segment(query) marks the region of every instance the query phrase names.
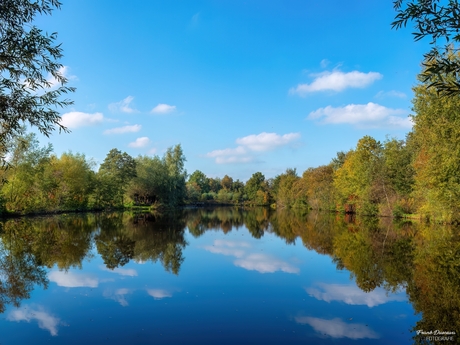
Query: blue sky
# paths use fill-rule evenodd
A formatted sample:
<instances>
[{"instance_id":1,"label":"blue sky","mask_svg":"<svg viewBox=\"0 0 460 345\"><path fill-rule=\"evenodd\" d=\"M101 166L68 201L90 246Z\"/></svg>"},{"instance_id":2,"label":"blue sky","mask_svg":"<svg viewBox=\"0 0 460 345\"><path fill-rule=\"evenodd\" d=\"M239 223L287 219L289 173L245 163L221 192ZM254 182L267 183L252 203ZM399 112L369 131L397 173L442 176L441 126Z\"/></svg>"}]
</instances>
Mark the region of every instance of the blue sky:
<instances>
[{"instance_id":1,"label":"blue sky","mask_svg":"<svg viewBox=\"0 0 460 345\"><path fill-rule=\"evenodd\" d=\"M180 143L187 158L186 168L190 174L197 169L211 177L228 175L245 181L255 172L260 171L268 178L283 172L287 168L296 168L300 174L307 168L329 163L338 151L352 149L361 137L368 135L383 141L386 135L403 138L412 126L410 120L412 91L424 52L428 50L428 42L414 42L410 28L398 31L390 30L395 14L391 1L339 0L319 1L170 1L64 0L61 10L37 19L36 24L48 32L56 32L64 50L63 71L77 91L71 95L74 105L62 111L63 124L72 129L70 134L55 134L42 142L52 142L57 154L70 150L83 153L100 164L110 149L115 147L132 155L162 155L167 148Z\"/></svg>"}]
</instances>

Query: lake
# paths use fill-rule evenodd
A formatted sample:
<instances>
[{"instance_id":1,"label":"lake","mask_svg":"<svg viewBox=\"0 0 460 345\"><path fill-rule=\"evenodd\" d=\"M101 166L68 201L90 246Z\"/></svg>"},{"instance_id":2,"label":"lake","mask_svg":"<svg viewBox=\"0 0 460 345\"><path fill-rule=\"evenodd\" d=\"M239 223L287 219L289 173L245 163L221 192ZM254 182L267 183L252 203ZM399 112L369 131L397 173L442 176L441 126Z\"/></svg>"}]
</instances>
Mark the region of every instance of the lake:
<instances>
[{"instance_id":1,"label":"lake","mask_svg":"<svg viewBox=\"0 0 460 345\"><path fill-rule=\"evenodd\" d=\"M336 214L264 209L215 208L211 209L186 209L170 214L101 213L97 214L67 214L49 217L12 219L2 222L0 268L0 344L348 344L441 344L457 343L460 329L460 233L456 228L407 222L394 222L385 218L352 218Z\"/></svg>"}]
</instances>

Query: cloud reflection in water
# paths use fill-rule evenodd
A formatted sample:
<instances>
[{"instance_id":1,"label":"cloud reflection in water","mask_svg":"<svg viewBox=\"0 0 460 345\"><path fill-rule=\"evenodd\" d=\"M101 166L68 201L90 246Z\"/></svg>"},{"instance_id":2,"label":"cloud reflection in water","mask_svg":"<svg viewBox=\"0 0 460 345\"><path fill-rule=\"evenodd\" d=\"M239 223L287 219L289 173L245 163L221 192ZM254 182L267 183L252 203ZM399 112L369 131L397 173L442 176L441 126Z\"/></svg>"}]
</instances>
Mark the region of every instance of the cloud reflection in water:
<instances>
[{"instance_id":1,"label":"cloud reflection in water","mask_svg":"<svg viewBox=\"0 0 460 345\"><path fill-rule=\"evenodd\" d=\"M36 308L30 308L25 307L13 310L7 315L7 320L12 321L18 322L23 321L30 322L34 320L38 322L38 326L42 329L48 330L52 336L57 336L58 332L57 326L61 323L60 319L44 311L43 307L39 306Z\"/></svg>"},{"instance_id":2,"label":"cloud reflection in water","mask_svg":"<svg viewBox=\"0 0 460 345\"><path fill-rule=\"evenodd\" d=\"M350 305L366 305L371 308L391 301L404 301L405 299L404 295L397 294L387 295L384 289L379 288L367 293L362 290L358 287L354 285L326 284L317 284L318 288L307 288L305 289L308 294L316 299L328 302L335 301L340 301Z\"/></svg>"},{"instance_id":3,"label":"cloud reflection in water","mask_svg":"<svg viewBox=\"0 0 460 345\"><path fill-rule=\"evenodd\" d=\"M125 298L125 294L126 295L132 292L130 290L126 288L119 288L121 289L117 289L114 293L110 290L105 290L102 295L106 298L111 299L117 302L122 306L128 306L129 304Z\"/></svg>"},{"instance_id":4,"label":"cloud reflection in water","mask_svg":"<svg viewBox=\"0 0 460 345\"><path fill-rule=\"evenodd\" d=\"M160 299L172 297L172 293L169 291L162 289L147 289L147 292L148 294L156 299Z\"/></svg>"},{"instance_id":5,"label":"cloud reflection in water","mask_svg":"<svg viewBox=\"0 0 460 345\"><path fill-rule=\"evenodd\" d=\"M205 246L204 249L212 253L233 256L237 258L234 262L235 266L250 270L254 270L260 273L273 273L277 271L280 271L288 273L299 273L300 269L292 265L287 262L272 256L266 254L256 253L248 253L248 249L251 247L249 243L241 241L215 240L213 246Z\"/></svg>"},{"instance_id":6,"label":"cloud reflection in water","mask_svg":"<svg viewBox=\"0 0 460 345\"><path fill-rule=\"evenodd\" d=\"M339 318L335 318L330 320L312 317L306 317L298 316L300 317L295 317L295 321L300 324L307 324L311 326L315 331L333 338L339 338L362 339L366 338L373 339L378 339L380 336L375 332L368 327L362 324L354 323L347 323L343 321Z\"/></svg>"},{"instance_id":7,"label":"cloud reflection in water","mask_svg":"<svg viewBox=\"0 0 460 345\"><path fill-rule=\"evenodd\" d=\"M66 272L60 271L51 271L48 275L49 280L56 283L58 286L74 288L77 287L90 287L94 288L98 286L98 278L87 274L80 274L74 273L70 271Z\"/></svg>"}]
</instances>

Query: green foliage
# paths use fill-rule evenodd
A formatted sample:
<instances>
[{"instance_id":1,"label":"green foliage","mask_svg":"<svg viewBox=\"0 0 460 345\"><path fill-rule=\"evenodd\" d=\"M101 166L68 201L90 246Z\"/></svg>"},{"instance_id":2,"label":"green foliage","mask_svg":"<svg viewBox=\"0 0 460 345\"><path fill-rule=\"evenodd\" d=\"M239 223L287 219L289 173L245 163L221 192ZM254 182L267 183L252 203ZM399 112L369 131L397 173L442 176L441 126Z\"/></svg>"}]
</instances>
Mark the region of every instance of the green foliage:
<instances>
[{"instance_id":1,"label":"green foliage","mask_svg":"<svg viewBox=\"0 0 460 345\"><path fill-rule=\"evenodd\" d=\"M140 156L135 159L136 163L136 175L130 183L127 189L127 194L136 204L151 205L157 202L166 203L169 191L168 188L169 173L166 164L157 156L152 157L146 156Z\"/></svg>"},{"instance_id":2,"label":"green foliage","mask_svg":"<svg viewBox=\"0 0 460 345\"><path fill-rule=\"evenodd\" d=\"M128 184L136 175L136 161L131 156L126 153L116 149L112 149L107 155L104 161L101 165L98 172L98 181L99 187L105 192L101 194L102 198L102 204L107 204L113 206L124 206L124 197Z\"/></svg>"},{"instance_id":3,"label":"green foliage","mask_svg":"<svg viewBox=\"0 0 460 345\"><path fill-rule=\"evenodd\" d=\"M197 170L192 174L191 174L189 178L188 183L192 184L196 184L196 187L198 187L200 192L203 193L207 193L210 191L209 180L206 175L202 172L198 170Z\"/></svg>"},{"instance_id":4,"label":"green foliage","mask_svg":"<svg viewBox=\"0 0 460 345\"><path fill-rule=\"evenodd\" d=\"M252 176L246 183L245 188L245 192L247 195L249 200L252 201L256 200L257 195L260 199L260 193L258 196L257 193L259 191L263 192L264 186L265 177L264 176L261 172L257 172L252 175Z\"/></svg>"},{"instance_id":5,"label":"green foliage","mask_svg":"<svg viewBox=\"0 0 460 345\"><path fill-rule=\"evenodd\" d=\"M446 97L440 97L434 90L428 89L422 84L414 88L415 96L413 103L415 114L413 118L414 122L413 137L414 145L417 149L414 161L415 174L415 196L421 213L434 219L449 222L460 222L460 177L458 173L460 169L460 119L458 115L460 111L460 96Z\"/></svg>"},{"instance_id":6,"label":"green foliage","mask_svg":"<svg viewBox=\"0 0 460 345\"><path fill-rule=\"evenodd\" d=\"M57 33L46 34L32 23L37 15L50 15L54 9L60 8L60 3L56 0L28 1L2 0L0 4L0 122L1 127L0 136L0 160L5 164L5 156L8 152L8 144L24 132L22 126L26 123L38 129L43 134L48 136L56 129L67 131L60 122L61 118L58 109L72 104L70 100L61 100L61 95L74 91L74 88L65 86L68 81L63 74L63 65L58 62L62 55L62 49L60 45L55 43ZM50 75L54 79L50 81Z\"/></svg>"},{"instance_id":7,"label":"green foliage","mask_svg":"<svg viewBox=\"0 0 460 345\"><path fill-rule=\"evenodd\" d=\"M195 182L186 187L185 181L186 177L186 172L184 168L185 157L179 144L178 145L173 148L169 148L162 160L157 156L151 157L145 156L141 156L135 159L136 173L132 180L127 188L127 195L137 204L151 205L155 203L159 203L166 206L173 207L183 203L188 194L196 202L199 198L200 192L199 187Z\"/></svg>"},{"instance_id":8,"label":"green foliage","mask_svg":"<svg viewBox=\"0 0 460 345\"><path fill-rule=\"evenodd\" d=\"M356 149L348 153L344 163L334 174L334 187L336 188L339 199L339 203L344 204L347 211L357 211L365 214L372 215L377 214L377 208L371 205L381 202L384 198L388 198L387 194L383 160L383 148L380 142L369 136L366 136L359 140Z\"/></svg>"},{"instance_id":9,"label":"green foliage","mask_svg":"<svg viewBox=\"0 0 460 345\"><path fill-rule=\"evenodd\" d=\"M297 177L296 169L287 169L285 173L275 177L276 189L276 201L278 206L286 206L288 207L293 206L297 199L296 190L294 187L295 184L299 179L298 175Z\"/></svg>"},{"instance_id":10,"label":"green foliage","mask_svg":"<svg viewBox=\"0 0 460 345\"><path fill-rule=\"evenodd\" d=\"M416 41L423 39L425 37L431 37L431 43L432 47L430 51L424 55L424 70L420 76L421 81L429 88L433 88L439 94L447 96L451 96L460 95L460 81L459 77L460 69L460 64L459 60L451 59L452 54L458 50L456 47L460 41L459 25L460 17L460 5L457 0L450 0L446 3L442 3L438 0L419 0L415 1L405 0L395 0L394 7L397 12L395 19L391 27L398 29L406 26L409 21L413 22L415 30L413 34ZM445 46L440 48L439 41Z\"/></svg>"}]
</instances>

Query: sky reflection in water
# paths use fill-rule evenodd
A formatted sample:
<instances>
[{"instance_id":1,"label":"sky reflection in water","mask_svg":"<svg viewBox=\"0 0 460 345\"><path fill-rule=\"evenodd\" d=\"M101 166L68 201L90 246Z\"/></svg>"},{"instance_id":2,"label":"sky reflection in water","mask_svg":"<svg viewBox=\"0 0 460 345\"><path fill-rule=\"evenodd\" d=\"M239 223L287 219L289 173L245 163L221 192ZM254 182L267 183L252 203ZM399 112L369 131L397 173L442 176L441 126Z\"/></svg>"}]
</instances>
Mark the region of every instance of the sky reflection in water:
<instances>
[{"instance_id":1,"label":"sky reflection in water","mask_svg":"<svg viewBox=\"0 0 460 345\"><path fill-rule=\"evenodd\" d=\"M383 344L412 344L411 330L419 318L414 312L404 291L388 292L380 286L367 293L359 288L346 270L337 270L337 263L332 261L330 256L307 249L300 240L291 245L270 231L264 224L261 238L256 238L244 225L229 229L227 224L225 232L215 229L197 234L195 230L185 230L183 240L186 244L179 253L173 242L166 242L160 254L151 248L154 260L135 252L125 265L110 269L103 262L110 259L100 256L94 245L79 267L70 267L63 271L54 266L46 272L49 283L47 290L37 286L28 299L23 300L20 307L8 306L0 325L2 344L32 343L37 344L79 344L83 343L132 344L238 344L271 343L303 344L307 343L324 344L372 343ZM177 275L164 269L176 265L170 257L178 259L180 269ZM139 237L135 245L147 246L146 242ZM147 225L151 231L159 231L152 225Z\"/></svg>"}]
</instances>

